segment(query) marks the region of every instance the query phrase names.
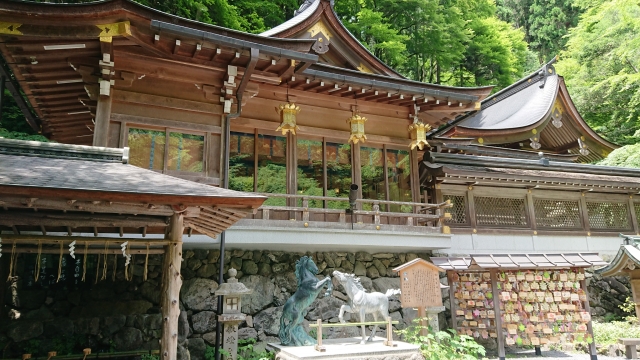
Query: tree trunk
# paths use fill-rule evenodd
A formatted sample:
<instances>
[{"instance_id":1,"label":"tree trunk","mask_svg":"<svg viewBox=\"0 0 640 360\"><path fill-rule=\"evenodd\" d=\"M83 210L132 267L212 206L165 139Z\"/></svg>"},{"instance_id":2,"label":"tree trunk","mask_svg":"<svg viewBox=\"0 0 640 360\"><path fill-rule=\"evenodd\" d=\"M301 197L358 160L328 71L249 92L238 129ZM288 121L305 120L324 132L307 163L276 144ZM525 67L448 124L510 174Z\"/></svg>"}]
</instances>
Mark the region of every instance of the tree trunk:
<instances>
[{"instance_id":1,"label":"tree trunk","mask_svg":"<svg viewBox=\"0 0 640 360\"><path fill-rule=\"evenodd\" d=\"M165 252L163 264L163 272L161 309L163 320L162 334L160 343L161 347L162 360L175 360L177 356L178 334L178 318L180 313L179 304L179 295L182 282L180 271L182 259L182 235L184 230L182 214L174 214L171 218L169 230L166 237L172 243L165 247Z\"/></svg>"}]
</instances>

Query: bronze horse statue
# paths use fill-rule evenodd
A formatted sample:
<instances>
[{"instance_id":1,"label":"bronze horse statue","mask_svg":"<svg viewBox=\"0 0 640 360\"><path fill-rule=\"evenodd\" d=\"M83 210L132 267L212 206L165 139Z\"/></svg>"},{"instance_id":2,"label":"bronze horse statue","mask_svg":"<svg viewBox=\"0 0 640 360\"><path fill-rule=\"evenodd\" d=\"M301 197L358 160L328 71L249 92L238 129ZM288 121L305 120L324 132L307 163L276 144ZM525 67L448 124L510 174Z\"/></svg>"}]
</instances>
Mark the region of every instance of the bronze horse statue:
<instances>
[{"instance_id":1,"label":"bronze horse statue","mask_svg":"<svg viewBox=\"0 0 640 360\"><path fill-rule=\"evenodd\" d=\"M325 284L328 284L327 290L324 296L328 296L332 290L332 282L329 276L322 280L317 279L318 268L311 258L307 256L303 256L296 264L295 273L298 287L296 291L287 301L284 306L280 324L279 337L282 345L291 346L304 346L316 344L316 340L307 334L302 326L302 322L310 305L318 296Z\"/></svg>"}]
</instances>

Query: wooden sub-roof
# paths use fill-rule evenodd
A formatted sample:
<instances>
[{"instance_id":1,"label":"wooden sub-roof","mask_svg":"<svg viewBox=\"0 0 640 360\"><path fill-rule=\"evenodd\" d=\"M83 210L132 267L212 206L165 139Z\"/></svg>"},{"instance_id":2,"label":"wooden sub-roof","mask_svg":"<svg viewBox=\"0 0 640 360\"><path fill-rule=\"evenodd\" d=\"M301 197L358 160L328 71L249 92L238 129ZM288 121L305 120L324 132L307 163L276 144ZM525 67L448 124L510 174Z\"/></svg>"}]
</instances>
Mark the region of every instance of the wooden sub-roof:
<instances>
[{"instance_id":1,"label":"wooden sub-roof","mask_svg":"<svg viewBox=\"0 0 640 360\"><path fill-rule=\"evenodd\" d=\"M608 265L600 257L597 253L531 253L527 254L481 254L455 258L443 257L430 257L435 265L445 270L461 271L468 270L509 269L509 270L530 269L574 268L586 268L594 266Z\"/></svg>"},{"instance_id":2,"label":"wooden sub-roof","mask_svg":"<svg viewBox=\"0 0 640 360\"><path fill-rule=\"evenodd\" d=\"M97 232L96 228L115 228L110 231L123 233L125 228L138 234L149 228L164 229L168 223L167 217L177 212L185 214L185 226L203 234L214 237L260 206L266 198L258 195L219 188L172 177L126 164L126 151L122 149L109 149L72 145L0 139L0 204L5 211L0 217L0 228L5 227L19 232L23 226L29 229L44 227L83 229L87 232Z\"/></svg>"}]
</instances>

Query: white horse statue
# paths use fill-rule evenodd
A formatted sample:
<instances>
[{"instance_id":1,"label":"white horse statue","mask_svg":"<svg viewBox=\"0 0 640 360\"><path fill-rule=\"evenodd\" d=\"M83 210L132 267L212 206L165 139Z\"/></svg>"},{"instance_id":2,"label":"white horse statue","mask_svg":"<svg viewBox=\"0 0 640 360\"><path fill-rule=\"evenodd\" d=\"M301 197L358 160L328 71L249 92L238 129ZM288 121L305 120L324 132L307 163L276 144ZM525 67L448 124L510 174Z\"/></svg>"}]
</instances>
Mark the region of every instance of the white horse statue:
<instances>
[{"instance_id":1,"label":"white horse statue","mask_svg":"<svg viewBox=\"0 0 640 360\"><path fill-rule=\"evenodd\" d=\"M365 322L365 314L372 314L375 322L379 319L384 322L389 316L389 297L400 293L400 290L389 289L385 295L379 292L367 293L361 284L359 279L353 274L345 274L335 270L332 275L342 284L346 291L349 298L349 304L341 306L339 316L340 323L345 323L343 316L345 312L354 313L359 314L359 322ZM372 341L379 326L375 325L373 330L367 341ZM362 324L362 339L361 344L365 344L365 326Z\"/></svg>"}]
</instances>

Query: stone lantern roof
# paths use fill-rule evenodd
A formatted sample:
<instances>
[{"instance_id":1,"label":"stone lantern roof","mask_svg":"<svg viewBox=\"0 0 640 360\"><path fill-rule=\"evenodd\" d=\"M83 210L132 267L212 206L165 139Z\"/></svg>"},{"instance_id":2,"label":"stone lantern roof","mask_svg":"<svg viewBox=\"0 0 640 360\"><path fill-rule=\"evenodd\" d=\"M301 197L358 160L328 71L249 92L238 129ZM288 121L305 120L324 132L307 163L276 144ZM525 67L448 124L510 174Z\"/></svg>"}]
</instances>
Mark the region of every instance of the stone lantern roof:
<instances>
[{"instance_id":1,"label":"stone lantern roof","mask_svg":"<svg viewBox=\"0 0 640 360\"><path fill-rule=\"evenodd\" d=\"M246 287L243 283L239 283L235 277L237 274L237 270L232 268L228 270L229 278L226 283L221 284L215 292L215 296L243 295L249 294L253 292L253 290Z\"/></svg>"}]
</instances>

